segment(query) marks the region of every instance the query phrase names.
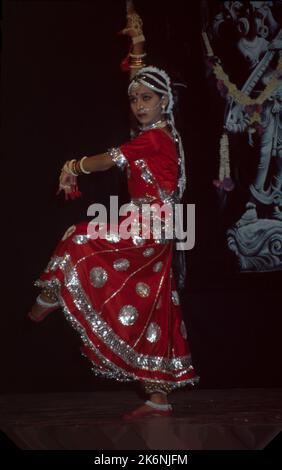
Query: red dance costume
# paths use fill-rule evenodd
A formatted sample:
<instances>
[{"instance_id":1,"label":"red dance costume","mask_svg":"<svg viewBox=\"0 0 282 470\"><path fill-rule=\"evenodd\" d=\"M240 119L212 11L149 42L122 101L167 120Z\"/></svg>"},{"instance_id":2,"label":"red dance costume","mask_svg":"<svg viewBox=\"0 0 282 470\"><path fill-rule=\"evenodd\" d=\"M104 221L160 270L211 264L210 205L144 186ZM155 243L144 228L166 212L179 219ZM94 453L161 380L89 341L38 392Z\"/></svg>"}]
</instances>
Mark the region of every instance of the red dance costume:
<instances>
[{"instance_id":1,"label":"red dance costume","mask_svg":"<svg viewBox=\"0 0 282 470\"><path fill-rule=\"evenodd\" d=\"M82 351L92 363L94 373L105 378L111 378L121 381L139 381L145 385L169 391L188 384L194 384L198 379L192 366L185 325L182 316L176 284L171 266L174 240L168 239L145 239L137 235L126 240L108 231L106 238L91 239L87 232L88 221L69 228L55 250L47 267L35 285L49 289L56 294L66 317L80 335L83 343ZM176 148L173 140L162 129L152 129L144 132L129 142L109 152L117 166L127 169L129 194L136 205L145 202L162 204L167 201L172 201L177 189L178 165ZM120 216L119 225L124 218Z\"/></svg>"}]
</instances>

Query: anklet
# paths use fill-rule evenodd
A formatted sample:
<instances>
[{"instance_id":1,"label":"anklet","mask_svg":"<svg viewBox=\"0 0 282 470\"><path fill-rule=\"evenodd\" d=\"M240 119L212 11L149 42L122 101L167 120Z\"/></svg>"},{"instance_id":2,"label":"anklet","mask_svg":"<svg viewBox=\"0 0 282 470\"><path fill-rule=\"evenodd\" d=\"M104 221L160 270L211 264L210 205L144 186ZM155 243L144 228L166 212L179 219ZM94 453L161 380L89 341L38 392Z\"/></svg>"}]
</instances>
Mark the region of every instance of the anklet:
<instances>
[{"instance_id":1,"label":"anklet","mask_svg":"<svg viewBox=\"0 0 282 470\"><path fill-rule=\"evenodd\" d=\"M52 307L60 304L58 303L60 302L48 303L50 302L45 302L45 301L41 299L40 294L39 294L36 299L37 304L41 305L40 306L48 308L48 307Z\"/></svg>"},{"instance_id":2,"label":"anklet","mask_svg":"<svg viewBox=\"0 0 282 470\"><path fill-rule=\"evenodd\" d=\"M172 405L170 404L160 404L153 402L149 400L148 400L144 403L147 405L158 410L172 410Z\"/></svg>"}]
</instances>

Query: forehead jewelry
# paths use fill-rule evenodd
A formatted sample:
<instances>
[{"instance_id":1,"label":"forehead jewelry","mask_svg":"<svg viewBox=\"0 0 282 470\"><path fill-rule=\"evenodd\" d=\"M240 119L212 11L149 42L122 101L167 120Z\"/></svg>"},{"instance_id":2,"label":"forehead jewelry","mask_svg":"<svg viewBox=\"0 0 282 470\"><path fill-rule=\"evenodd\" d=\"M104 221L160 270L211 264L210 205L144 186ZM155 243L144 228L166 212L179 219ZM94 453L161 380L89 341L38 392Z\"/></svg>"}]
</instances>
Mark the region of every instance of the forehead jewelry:
<instances>
[{"instance_id":1,"label":"forehead jewelry","mask_svg":"<svg viewBox=\"0 0 282 470\"><path fill-rule=\"evenodd\" d=\"M134 80L131 85L130 87L130 91L131 89L135 90L139 87L140 83L136 80Z\"/></svg>"}]
</instances>

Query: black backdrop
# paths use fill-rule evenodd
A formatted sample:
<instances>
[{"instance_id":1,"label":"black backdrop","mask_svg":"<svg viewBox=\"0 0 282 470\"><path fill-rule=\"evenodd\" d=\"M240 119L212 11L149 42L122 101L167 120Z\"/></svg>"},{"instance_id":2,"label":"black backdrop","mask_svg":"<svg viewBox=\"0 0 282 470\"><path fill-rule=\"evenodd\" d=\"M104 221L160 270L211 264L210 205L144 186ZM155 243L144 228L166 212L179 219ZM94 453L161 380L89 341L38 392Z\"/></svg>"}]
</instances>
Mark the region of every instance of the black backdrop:
<instances>
[{"instance_id":1,"label":"black backdrop","mask_svg":"<svg viewBox=\"0 0 282 470\"><path fill-rule=\"evenodd\" d=\"M85 218L86 210L91 202L109 203L109 194L119 194L123 203L127 198L124 176L116 169L82 178L81 185L84 196L82 200L69 202L55 196L59 169L65 160L103 151L128 139L127 75L120 71L119 64L130 46L126 39L115 34L124 26L125 4L123 0L79 1L5 1L3 10L2 85L2 147L4 158L1 163L2 209L2 309L1 336L2 392L93 390L109 386L123 387L97 379L91 374L89 364L79 355L79 340L58 312L38 326L25 319L36 293L33 283L45 266L56 243L68 226ZM166 67L189 85L182 99L182 129L187 157L188 183L186 202L196 203L196 247L187 254L188 277L186 288L182 295L184 316L187 324L194 362L201 379L201 387L260 387L281 386L281 273L253 274L239 274L235 260L225 247L224 230L230 221L220 210L212 180L217 174L216 144L220 133L220 104L211 95L205 78L201 39L200 2L136 0L135 4L144 19L147 47L152 63Z\"/></svg>"}]
</instances>

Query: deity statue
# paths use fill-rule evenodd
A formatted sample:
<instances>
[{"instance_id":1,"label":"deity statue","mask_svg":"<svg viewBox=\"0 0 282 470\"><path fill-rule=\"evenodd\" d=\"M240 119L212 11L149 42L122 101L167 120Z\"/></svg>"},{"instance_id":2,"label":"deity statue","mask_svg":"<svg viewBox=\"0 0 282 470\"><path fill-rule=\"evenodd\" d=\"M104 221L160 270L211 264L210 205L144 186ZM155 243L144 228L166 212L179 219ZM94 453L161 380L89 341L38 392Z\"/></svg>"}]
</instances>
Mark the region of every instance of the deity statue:
<instances>
[{"instance_id":1,"label":"deity statue","mask_svg":"<svg viewBox=\"0 0 282 470\"><path fill-rule=\"evenodd\" d=\"M260 271L282 269L282 114L282 29L279 16L282 12L282 2L256 1L224 1L220 12L216 14L210 23L209 34L204 36L208 54L213 60L213 66L218 82L224 90L226 98L226 109L224 119L224 130L226 135L247 134L248 142L255 150L257 157L257 163L249 185L249 198L246 204L246 209L240 218L227 232L228 247L238 256L241 270ZM221 168L221 174L217 185L222 183L223 177L230 174ZM221 162L221 167L230 162L225 155ZM219 52L214 55L209 40ZM232 62L232 55L236 61L236 68ZM229 66L231 78L226 74ZM246 160L250 153L247 149ZM232 160L232 148L230 154Z\"/></svg>"}]
</instances>

